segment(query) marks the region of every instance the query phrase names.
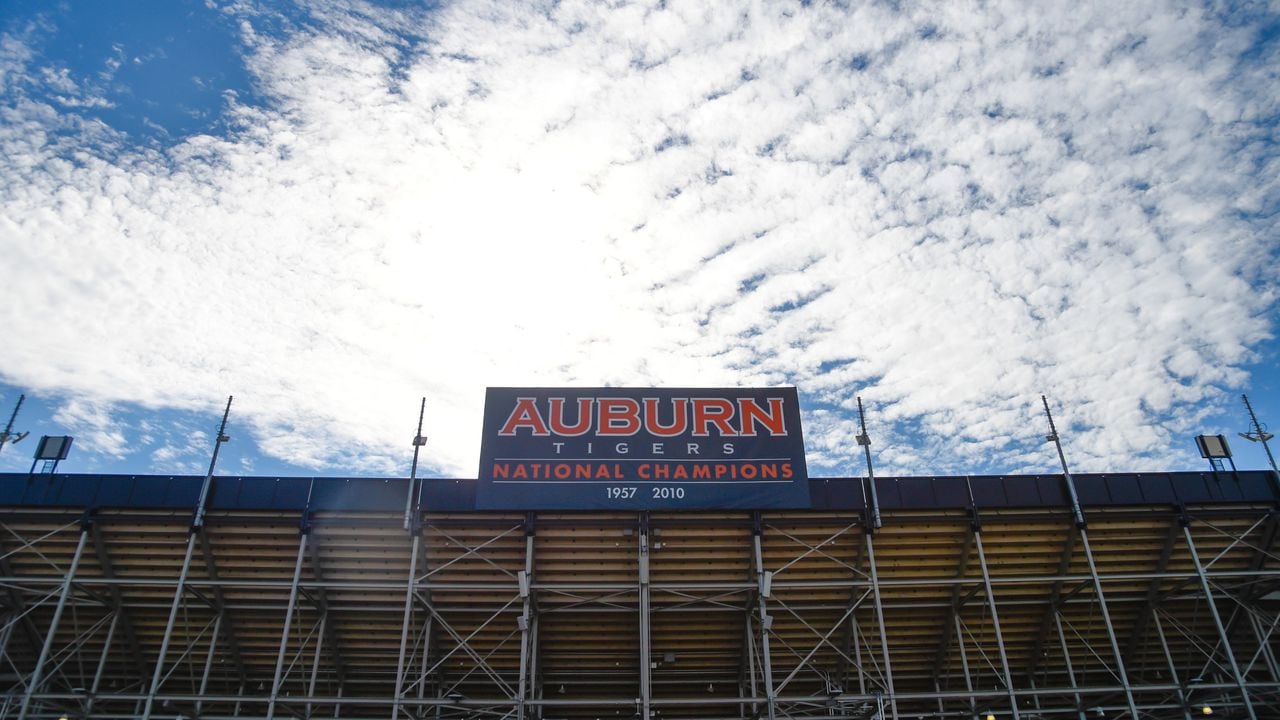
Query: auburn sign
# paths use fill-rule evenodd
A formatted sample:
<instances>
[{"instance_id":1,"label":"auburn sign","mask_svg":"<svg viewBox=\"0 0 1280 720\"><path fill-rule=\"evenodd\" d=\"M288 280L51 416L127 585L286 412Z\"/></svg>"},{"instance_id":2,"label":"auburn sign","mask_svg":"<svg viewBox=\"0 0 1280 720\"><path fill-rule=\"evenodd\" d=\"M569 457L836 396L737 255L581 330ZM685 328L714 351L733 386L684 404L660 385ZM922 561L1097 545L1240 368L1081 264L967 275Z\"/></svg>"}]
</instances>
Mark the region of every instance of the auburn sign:
<instances>
[{"instance_id":1,"label":"auburn sign","mask_svg":"<svg viewBox=\"0 0 1280 720\"><path fill-rule=\"evenodd\" d=\"M486 398L477 507L493 509L653 508L808 507L808 490L797 396L794 388L735 389L489 388Z\"/></svg>"}]
</instances>

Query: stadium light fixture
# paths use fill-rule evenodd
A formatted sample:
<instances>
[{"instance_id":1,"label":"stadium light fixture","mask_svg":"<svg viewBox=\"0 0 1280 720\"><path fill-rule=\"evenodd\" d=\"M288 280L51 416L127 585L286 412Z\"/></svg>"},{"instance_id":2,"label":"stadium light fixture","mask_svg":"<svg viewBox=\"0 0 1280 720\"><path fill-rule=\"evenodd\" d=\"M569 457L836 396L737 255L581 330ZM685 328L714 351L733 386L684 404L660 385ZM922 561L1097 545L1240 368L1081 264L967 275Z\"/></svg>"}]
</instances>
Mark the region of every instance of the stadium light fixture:
<instances>
[{"instance_id":1,"label":"stadium light fixture","mask_svg":"<svg viewBox=\"0 0 1280 720\"><path fill-rule=\"evenodd\" d=\"M1274 472L1280 473L1274 457L1267 442L1275 437L1267 430L1266 426L1259 422L1247 396L1242 394L1242 399L1249 415L1252 429L1248 432L1238 434L1245 439L1251 442L1261 442L1271 467Z\"/></svg>"},{"instance_id":2,"label":"stadium light fixture","mask_svg":"<svg viewBox=\"0 0 1280 720\"><path fill-rule=\"evenodd\" d=\"M1204 705L1201 710L1202 714L1206 716L1212 715L1213 711L1212 707L1208 705Z\"/></svg>"}]
</instances>

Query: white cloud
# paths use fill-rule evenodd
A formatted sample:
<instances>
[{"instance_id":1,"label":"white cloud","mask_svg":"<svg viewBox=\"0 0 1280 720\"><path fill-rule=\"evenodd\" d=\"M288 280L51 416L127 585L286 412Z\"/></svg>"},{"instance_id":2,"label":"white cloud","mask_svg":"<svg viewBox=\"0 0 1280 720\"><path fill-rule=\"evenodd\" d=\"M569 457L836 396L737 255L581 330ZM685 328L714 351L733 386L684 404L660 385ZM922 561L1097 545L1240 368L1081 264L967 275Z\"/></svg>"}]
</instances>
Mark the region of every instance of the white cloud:
<instances>
[{"instance_id":1,"label":"white cloud","mask_svg":"<svg viewBox=\"0 0 1280 720\"><path fill-rule=\"evenodd\" d=\"M1274 288L1253 263L1275 232L1277 160L1265 143L1277 110L1276 63L1240 60L1255 29L1224 24L1206 12L1140 4L1047 10L941 6L901 16L886 8L772 7L730 12L720 4L606 8L571 1L550 7L470 2L422 16L347 3L315 6L311 23L274 36L260 11L237 5L252 55L246 61L264 97L231 102L232 134L190 137L164 152L133 147L105 127L77 119L31 87L41 73L18 37L1 42L0 281L9 291L0 319L12 339L0 351L6 381L87 398L204 409L235 393L235 414L269 453L302 464L401 472L419 395L428 395L429 462L441 473L473 473L485 384L797 384L814 399L806 430L814 469L858 468L847 412L855 392L873 401L880 461L899 473L1043 466L1052 459L1026 443L1040 435L1038 392L1050 393L1072 427L1075 463L1083 469L1166 466L1187 416L1246 381L1239 368L1266 333Z\"/></svg>"}]
</instances>

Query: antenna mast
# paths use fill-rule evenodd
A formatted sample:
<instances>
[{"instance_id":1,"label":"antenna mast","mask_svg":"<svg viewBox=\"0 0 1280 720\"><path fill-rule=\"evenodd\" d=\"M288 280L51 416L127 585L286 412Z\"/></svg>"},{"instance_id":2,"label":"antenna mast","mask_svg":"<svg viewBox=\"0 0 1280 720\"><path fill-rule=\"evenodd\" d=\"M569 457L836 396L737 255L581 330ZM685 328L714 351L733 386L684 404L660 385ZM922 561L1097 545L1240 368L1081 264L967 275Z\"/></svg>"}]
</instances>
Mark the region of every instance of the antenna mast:
<instances>
[{"instance_id":1,"label":"antenna mast","mask_svg":"<svg viewBox=\"0 0 1280 720\"><path fill-rule=\"evenodd\" d=\"M861 432L856 438L857 444L863 448L867 468L873 529L879 529L882 525L871 455L870 450L871 443L865 422L865 417L861 397L857 396L857 403Z\"/></svg>"},{"instance_id":2,"label":"antenna mast","mask_svg":"<svg viewBox=\"0 0 1280 720\"><path fill-rule=\"evenodd\" d=\"M1242 399L1250 417L1252 431L1245 433L1237 433L1242 437L1253 442L1261 442L1273 472L1280 473L1277 469L1277 463L1270 449L1267 441L1273 438L1274 434L1268 433L1258 420L1246 394L1242 394Z\"/></svg>"},{"instance_id":3,"label":"antenna mast","mask_svg":"<svg viewBox=\"0 0 1280 720\"><path fill-rule=\"evenodd\" d=\"M0 451L2 451L5 444L11 441L15 443L26 437L27 433L20 433L15 436L12 433L13 426L19 411L25 399L25 394L21 394L4 430L0 435Z\"/></svg>"}]
</instances>

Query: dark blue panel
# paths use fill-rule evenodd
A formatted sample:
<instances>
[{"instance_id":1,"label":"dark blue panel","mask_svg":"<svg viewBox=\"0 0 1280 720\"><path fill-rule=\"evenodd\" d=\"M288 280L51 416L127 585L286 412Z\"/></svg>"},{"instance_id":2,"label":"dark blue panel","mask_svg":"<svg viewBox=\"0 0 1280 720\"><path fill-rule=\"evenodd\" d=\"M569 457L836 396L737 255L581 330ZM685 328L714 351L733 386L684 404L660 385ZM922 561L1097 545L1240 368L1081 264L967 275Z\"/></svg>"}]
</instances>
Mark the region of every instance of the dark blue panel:
<instances>
[{"instance_id":1,"label":"dark blue panel","mask_svg":"<svg viewBox=\"0 0 1280 720\"><path fill-rule=\"evenodd\" d=\"M863 510L866 505L863 497L865 478L830 478L820 480L810 479L809 488L811 502L813 508Z\"/></svg>"},{"instance_id":2,"label":"dark blue panel","mask_svg":"<svg viewBox=\"0 0 1280 720\"><path fill-rule=\"evenodd\" d=\"M1209 502L1215 499L1215 494L1210 485L1211 481L1202 474L1184 474L1176 478L1174 482L1174 488L1180 503L1192 503Z\"/></svg>"},{"instance_id":3,"label":"dark blue panel","mask_svg":"<svg viewBox=\"0 0 1280 720\"><path fill-rule=\"evenodd\" d=\"M317 478L312 493L311 509L321 511L349 510L354 511L403 510L406 501L408 486L408 479L371 479Z\"/></svg>"},{"instance_id":4,"label":"dark blue panel","mask_svg":"<svg viewBox=\"0 0 1280 720\"><path fill-rule=\"evenodd\" d=\"M1267 497L1280 501L1280 487L1269 477L1270 473L1248 474L1240 473L1240 483L1243 495L1247 498L1252 499Z\"/></svg>"},{"instance_id":5,"label":"dark blue panel","mask_svg":"<svg viewBox=\"0 0 1280 720\"><path fill-rule=\"evenodd\" d=\"M130 505L138 507L167 507L166 502L170 481L170 477L148 476L135 476L133 480L133 485L130 500Z\"/></svg>"},{"instance_id":6,"label":"dark blue panel","mask_svg":"<svg viewBox=\"0 0 1280 720\"><path fill-rule=\"evenodd\" d=\"M935 500L940 508L964 508L969 506L968 486L963 478L951 477L938 477L933 479L934 493Z\"/></svg>"},{"instance_id":7,"label":"dark blue panel","mask_svg":"<svg viewBox=\"0 0 1280 720\"><path fill-rule=\"evenodd\" d=\"M1105 505L1112 504L1105 476L1093 475L1073 475L1073 478L1079 501L1082 505Z\"/></svg>"},{"instance_id":8,"label":"dark blue panel","mask_svg":"<svg viewBox=\"0 0 1280 720\"><path fill-rule=\"evenodd\" d=\"M166 497L166 507L181 507L194 509L199 499L199 494L204 482L204 477L185 476L187 477L176 477L171 479Z\"/></svg>"},{"instance_id":9,"label":"dark blue panel","mask_svg":"<svg viewBox=\"0 0 1280 720\"><path fill-rule=\"evenodd\" d=\"M1009 504L1005 491L1004 478L997 476L973 476L967 479L972 490L974 504L978 507L1005 507Z\"/></svg>"},{"instance_id":10,"label":"dark blue panel","mask_svg":"<svg viewBox=\"0 0 1280 720\"><path fill-rule=\"evenodd\" d=\"M904 507L904 501L901 492L899 478L875 478L876 499L881 509L896 509Z\"/></svg>"},{"instance_id":11,"label":"dark blue panel","mask_svg":"<svg viewBox=\"0 0 1280 720\"><path fill-rule=\"evenodd\" d=\"M423 510L429 512L442 512L469 511L475 509L476 482L471 480L447 480L441 479L424 481Z\"/></svg>"},{"instance_id":12,"label":"dark blue panel","mask_svg":"<svg viewBox=\"0 0 1280 720\"><path fill-rule=\"evenodd\" d=\"M1035 481L1042 503L1049 506L1070 506L1070 500L1065 484L1065 478L1059 475L1037 475Z\"/></svg>"},{"instance_id":13,"label":"dark blue panel","mask_svg":"<svg viewBox=\"0 0 1280 720\"><path fill-rule=\"evenodd\" d=\"M59 505L89 508L94 506L100 482L98 478L90 476L63 476L60 480L60 488L57 501Z\"/></svg>"},{"instance_id":14,"label":"dark blue panel","mask_svg":"<svg viewBox=\"0 0 1280 720\"><path fill-rule=\"evenodd\" d=\"M1140 477L1128 476L1113 477L1109 476L1104 476L1112 502L1125 505L1135 505L1144 503L1144 497L1140 485Z\"/></svg>"},{"instance_id":15,"label":"dark blue panel","mask_svg":"<svg viewBox=\"0 0 1280 720\"><path fill-rule=\"evenodd\" d=\"M306 506L309 491L313 482L311 478L279 478L276 495L272 507L278 510L303 510Z\"/></svg>"},{"instance_id":16,"label":"dark blue panel","mask_svg":"<svg viewBox=\"0 0 1280 720\"><path fill-rule=\"evenodd\" d=\"M271 508L275 497L278 478L253 478L246 482L241 483L238 495L235 502L235 508ZM215 485L221 484L226 478L214 478Z\"/></svg>"},{"instance_id":17,"label":"dark blue panel","mask_svg":"<svg viewBox=\"0 0 1280 720\"><path fill-rule=\"evenodd\" d=\"M903 507L908 508L927 508L936 506L936 500L934 496L934 479L923 477L900 478L898 487Z\"/></svg>"},{"instance_id":18,"label":"dark blue panel","mask_svg":"<svg viewBox=\"0 0 1280 720\"><path fill-rule=\"evenodd\" d=\"M1162 504L1176 504L1177 498L1170 476L1165 473L1143 475L1139 480L1144 502Z\"/></svg>"},{"instance_id":19,"label":"dark blue panel","mask_svg":"<svg viewBox=\"0 0 1280 720\"><path fill-rule=\"evenodd\" d=\"M1038 486L1033 478L1019 477L1015 476L1005 478L1003 484L1004 489L1008 503L1012 506L1025 506L1032 507L1039 506L1041 502Z\"/></svg>"},{"instance_id":20,"label":"dark blue panel","mask_svg":"<svg viewBox=\"0 0 1280 720\"><path fill-rule=\"evenodd\" d=\"M209 509L234 509L239 507L238 503L242 485L246 482L260 480L256 478L226 477L215 477L210 489L208 504Z\"/></svg>"}]
</instances>

